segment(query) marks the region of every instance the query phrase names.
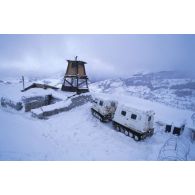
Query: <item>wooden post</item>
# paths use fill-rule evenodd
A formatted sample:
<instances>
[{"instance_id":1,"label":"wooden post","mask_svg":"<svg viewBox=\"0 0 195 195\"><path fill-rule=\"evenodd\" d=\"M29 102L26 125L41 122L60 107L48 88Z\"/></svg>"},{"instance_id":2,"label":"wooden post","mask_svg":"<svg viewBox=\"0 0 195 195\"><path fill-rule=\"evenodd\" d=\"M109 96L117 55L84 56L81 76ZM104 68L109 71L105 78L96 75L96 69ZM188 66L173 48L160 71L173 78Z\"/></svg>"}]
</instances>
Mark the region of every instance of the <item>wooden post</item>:
<instances>
[{"instance_id":1,"label":"wooden post","mask_svg":"<svg viewBox=\"0 0 195 195\"><path fill-rule=\"evenodd\" d=\"M86 79L86 85L88 89L88 79Z\"/></svg>"},{"instance_id":2,"label":"wooden post","mask_svg":"<svg viewBox=\"0 0 195 195\"><path fill-rule=\"evenodd\" d=\"M78 87L79 83L78 74L77 75L77 82L76 80L77 84L77 95L79 92L79 85Z\"/></svg>"},{"instance_id":3,"label":"wooden post","mask_svg":"<svg viewBox=\"0 0 195 195\"><path fill-rule=\"evenodd\" d=\"M25 87L24 80L24 76L22 76L23 89L23 91Z\"/></svg>"}]
</instances>

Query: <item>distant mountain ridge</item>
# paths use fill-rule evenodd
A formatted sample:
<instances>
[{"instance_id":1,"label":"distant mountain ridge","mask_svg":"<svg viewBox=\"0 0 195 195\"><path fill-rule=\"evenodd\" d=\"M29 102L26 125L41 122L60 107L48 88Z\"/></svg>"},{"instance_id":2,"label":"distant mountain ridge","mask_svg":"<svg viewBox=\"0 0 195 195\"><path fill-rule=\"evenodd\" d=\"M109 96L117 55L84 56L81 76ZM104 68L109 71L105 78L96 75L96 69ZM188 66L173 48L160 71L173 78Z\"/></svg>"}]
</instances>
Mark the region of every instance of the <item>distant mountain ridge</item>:
<instances>
[{"instance_id":1,"label":"distant mountain ridge","mask_svg":"<svg viewBox=\"0 0 195 195\"><path fill-rule=\"evenodd\" d=\"M176 107L182 109L186 109L190 110L195 111L195 79L190 78L185 74L179 72L171 71L160 71L162 72L153 73L141 74L143 73L136 74L130 77L125 79L121 78L117 79L111 79L98 82L91 85L93 90L97 89L104 93L114 93L118 91L134 96L162 103L171 106Z\"/></svg>"}]
</instances>

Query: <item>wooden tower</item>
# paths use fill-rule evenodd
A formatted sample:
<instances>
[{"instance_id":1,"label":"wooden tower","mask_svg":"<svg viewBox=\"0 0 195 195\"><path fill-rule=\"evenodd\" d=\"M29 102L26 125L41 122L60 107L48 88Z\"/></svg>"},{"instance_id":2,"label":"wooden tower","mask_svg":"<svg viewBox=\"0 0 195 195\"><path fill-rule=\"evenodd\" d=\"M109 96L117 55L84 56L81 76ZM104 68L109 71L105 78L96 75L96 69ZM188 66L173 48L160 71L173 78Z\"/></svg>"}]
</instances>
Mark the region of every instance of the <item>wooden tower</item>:
<instances>
[{"instance_id":1,"label":"wooden tower","mask_svg":"<svg viewBox=\"0 0 195 195\"><path fill-rule=\"evenodd\" d=\"M68 65L62 86L61 90L64 91L74 92L81 93L89 92L88 83L88 78L86 74L85 67L86 62L80 61L77 60L77 56L76 55L75 60L67 60L68 64Z\"/></svg>"}]
</instances>

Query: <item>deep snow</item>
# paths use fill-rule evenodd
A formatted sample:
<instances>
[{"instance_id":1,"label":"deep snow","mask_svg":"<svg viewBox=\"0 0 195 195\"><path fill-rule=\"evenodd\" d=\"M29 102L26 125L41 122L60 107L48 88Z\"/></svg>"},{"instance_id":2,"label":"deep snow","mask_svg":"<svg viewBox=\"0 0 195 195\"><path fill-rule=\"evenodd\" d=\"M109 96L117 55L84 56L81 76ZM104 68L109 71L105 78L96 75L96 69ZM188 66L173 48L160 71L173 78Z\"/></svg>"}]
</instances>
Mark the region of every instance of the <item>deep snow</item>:
<instances>
[{"instance_id":1,"label":"deep snow","mask_svg":"<svg viewBox=\"0 0 195 195\"><path fill-rule=\"evenodd\" d=\"M11 109L7 109L0 107L0 160L157 160L160 150L169 138L174 138L175 136L166 132L155 124L155 133L152 137L140 142L136 142L132 139L120 133L113 130L111 123L102 123L92 116L90 112L91 103L89 103L82 106L75 108L70 111L59 114L51 117L47 120L41 120L33 118L30 113L18 112ZM92 96L105 96L111 98L116 99L120 102L127 103L135 107L140 108L152 109L156 112L155 121L159 120L161 121L179 123L184 120L191 124L190 116L192 115L192 111L186 110L182 110L171 107L152 101L141 99L137 97L133 97L128 94L123 93L119 91L111 94L105 94L100 91L91 85ZM7 96L17 99L21 94L20 90L21 84L16 83L12 84L0 84L0 96ZM194 148L194 143L190 143L190 153L188 156L188 160L195 160ZM61 98L66 99L68 95L64 92L59 92ZM33 94L43 90L34 90L27 92ZM48 92L56 93L51 90Z\"/></svg>"}]
</instances>

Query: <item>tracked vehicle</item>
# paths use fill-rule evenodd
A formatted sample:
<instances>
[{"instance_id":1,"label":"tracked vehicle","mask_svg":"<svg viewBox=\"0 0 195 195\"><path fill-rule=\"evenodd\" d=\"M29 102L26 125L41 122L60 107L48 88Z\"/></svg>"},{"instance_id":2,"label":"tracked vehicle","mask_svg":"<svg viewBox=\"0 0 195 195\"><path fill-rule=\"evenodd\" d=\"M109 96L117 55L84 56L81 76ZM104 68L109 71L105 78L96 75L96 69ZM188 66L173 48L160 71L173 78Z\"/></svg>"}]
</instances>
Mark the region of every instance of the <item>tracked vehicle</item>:
<instances>
[{"instance_id":1,"label":"tracked vehicle","mask_svg":"<svg viewBox=\"0 0 195 195\"><path fill-rule=\"evenodd\" d=\"M107 122L112 121L113 127L116 130L121 132L137 141L143 140L144 139L149 136L152 136L154 132L154 117L155 113L153 111L149 110L145 111L136 109L125 105L119 105L118 102L111 100L106 100L99 98L95 98L93 102L93 105L91 109L92 114L102 122Z\"/></svg>"}]
</instances>

